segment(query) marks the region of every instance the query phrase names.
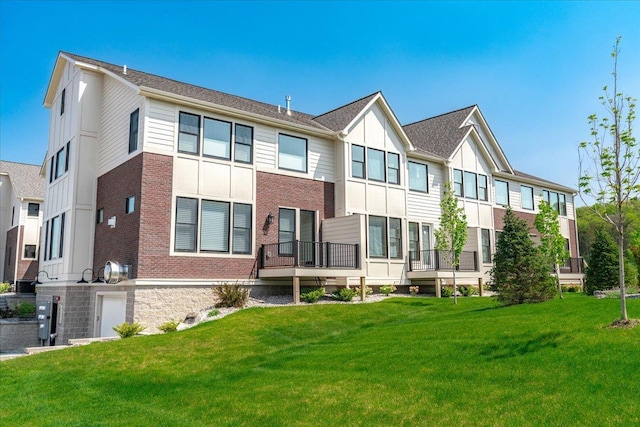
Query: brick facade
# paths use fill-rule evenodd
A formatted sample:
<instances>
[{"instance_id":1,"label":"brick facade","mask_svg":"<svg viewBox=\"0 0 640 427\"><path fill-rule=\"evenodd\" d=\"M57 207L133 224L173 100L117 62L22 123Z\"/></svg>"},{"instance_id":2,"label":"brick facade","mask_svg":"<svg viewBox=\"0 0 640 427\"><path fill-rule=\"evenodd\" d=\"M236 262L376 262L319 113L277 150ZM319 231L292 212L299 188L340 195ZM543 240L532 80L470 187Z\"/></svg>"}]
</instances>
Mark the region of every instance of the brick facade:
<instances>
[{"instance_id":1,"label":"brick facade","mask_svg":"<svg viewBox=\"0 0 640 427\"><path fill-rule=\"evenodd\" d=\"M33 280L36 276L38 272L38 268L39 264L37 259L23 259L24 243L24 226L16 226L7 232L6 240L5 265L3 281L13 283L16 265L18 262L17 274L14 280ZM18 232L20 233L20 247L16 248Z\"/></svg>"}]
</instances>

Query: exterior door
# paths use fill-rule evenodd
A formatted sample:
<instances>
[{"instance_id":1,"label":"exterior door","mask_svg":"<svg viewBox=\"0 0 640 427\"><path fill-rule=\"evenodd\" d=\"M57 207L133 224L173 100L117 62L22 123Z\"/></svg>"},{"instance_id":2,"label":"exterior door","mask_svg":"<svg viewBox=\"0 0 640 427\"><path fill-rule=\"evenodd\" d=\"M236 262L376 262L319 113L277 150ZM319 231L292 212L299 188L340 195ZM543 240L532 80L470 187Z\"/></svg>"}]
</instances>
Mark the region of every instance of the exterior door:
<instances>
[{"instance_id":1,"label":"exterior door","mask_svg":"<svg viewBox=\"0 0 640 427\"><path fill-rule=\"evenodd\" d=\"M126 318L126 294L118 294L116 295L104 294L102 295L98 295L98 303L97 318L99 337L110 337L117 336L117 334L113 329L113 327L125 322Z\"/></svg>"},{"instance_id":2,"label":"exterior door","mask_svg":"<svg viewBox=\"0 0 640 427\"><path fill-rule=\"evenodd\" d=\"M315 211L310 211L300 210L300 265L315 265Z\"/></svg>"},{"instance_id":3,"label":"exterior door","mask_svg":"<svg viewBox=\"0 0 640 427\"><path fill-rule=\"evenodd\" d=\"M422 250L424 266L433 267L432 262L433 259L431 251L430 234L430 225L422 225L422 234L421 238L422 242Z\"/></svg>"}]
</instances>

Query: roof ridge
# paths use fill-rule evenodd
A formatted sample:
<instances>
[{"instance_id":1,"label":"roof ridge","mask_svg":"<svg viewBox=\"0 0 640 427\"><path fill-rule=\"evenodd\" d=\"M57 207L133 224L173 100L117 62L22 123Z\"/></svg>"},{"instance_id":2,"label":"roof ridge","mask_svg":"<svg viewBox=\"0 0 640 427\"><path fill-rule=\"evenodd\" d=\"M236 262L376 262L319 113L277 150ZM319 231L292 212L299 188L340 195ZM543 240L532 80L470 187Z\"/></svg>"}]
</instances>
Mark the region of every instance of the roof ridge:
<instances>
[{"instance_id":1,"label":"roof ridge","mask_svg":"<svg viewBox=\"0 0 640 427\"><path fill-rule=\"evenodd\" d=\"M477 107L477 103L469 106L448 112L444 113L434 116L423 119L403 125L402 126L403 128L407 126L409 126L423 122L434 119L444 116L462 111L470 108Z\"/></svg>"},{"instance_id":2,"label":"roof ridge","mask_svg":"<svg viewBox=\"0 0 640 427\"><path fill-rule=\"evenodd\" d=\"M139 70L135 68L127 67L128 71L132 71L154 77L171 81L177 83L205 90L219 93L224 95L233 97L251 102L253 102L272 107L277 108L278 104L272 104L243 96L222 91L191 83L160 75ZM65 54L75 57L88 59L99 63L103 63L114 67L118 67L122 68L124 66L85 56L63 51L59 52ZM291 111L306 116L311 119L315 117L311 114L292 109Z\"/></svg>"},{"instance_id":3,"label":"roof ridge","mask_svg":"<svg viewBox=\"0 0 640 427\"><path fill-rule=\"evenodd\" d=\"M380 90L377 91L372 93L368 95L362 97L358 99L343 105L321 114L312 117L313 120L329 114L341 109L349 106L361 101L365 99L373 96L377 94L381 94Z\"/></svg>"}]
</instances>

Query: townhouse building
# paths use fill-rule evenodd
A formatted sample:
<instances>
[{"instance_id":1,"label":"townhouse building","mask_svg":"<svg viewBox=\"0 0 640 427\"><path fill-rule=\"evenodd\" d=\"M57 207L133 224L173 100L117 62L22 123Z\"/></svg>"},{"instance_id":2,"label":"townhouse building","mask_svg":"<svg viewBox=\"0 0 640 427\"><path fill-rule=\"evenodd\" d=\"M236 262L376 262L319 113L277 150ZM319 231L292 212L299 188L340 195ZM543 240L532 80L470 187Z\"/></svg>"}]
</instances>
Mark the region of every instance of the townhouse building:
<instances>
[{"instance_id":1,"label":"townhouse building","mask_svg":"<svg viewBox=\"0 0 640 427\"><path fill-rule=\"evenodd\" d=\"M32 293L35 289L30 285L38 275L38 253L40 246L40 229L42 222L42 206L44 199L45 184L40 175L41 167L37 165L32 165L6 161L0 161L0 259L2 263L0 267L0 277L3 281L14 285L14 289L19 292Z\"/></svg>"},{"instance_id":2,"label":"townhouse building","mask_svg":"<svg viewBox=\"0 0 640 427\"><path fill-rule=\"evenodd\" d=\"M211 284L236 281L251 288L252 295L292 293L297 301L301 287L321 285L331 287L394 284L400 287L419 285L421 292L437 295L451 277L450 265L434 248L433 231L438 227L443 184L451 181L469 221L469 237L457 276L460 282L478 285L486 282L504 209L508 205L532 224L539 199L546 197L559 212L562 230L575 261L563 269L563 281L581 281L573 199L576 190L513 170L477 106L402 126L380 91L321 115L311 115L292 110L288 98L283 106L267 104L65 52L59 53L43 104L52 110L45 173L47 179L40 265L51 279L38 284L38 299L54 301L56 317L53 321L61 344L72 338L113 335L112 326L125 321L139 321L151 328L212 303Z\"/></svg>"}]
</instances>

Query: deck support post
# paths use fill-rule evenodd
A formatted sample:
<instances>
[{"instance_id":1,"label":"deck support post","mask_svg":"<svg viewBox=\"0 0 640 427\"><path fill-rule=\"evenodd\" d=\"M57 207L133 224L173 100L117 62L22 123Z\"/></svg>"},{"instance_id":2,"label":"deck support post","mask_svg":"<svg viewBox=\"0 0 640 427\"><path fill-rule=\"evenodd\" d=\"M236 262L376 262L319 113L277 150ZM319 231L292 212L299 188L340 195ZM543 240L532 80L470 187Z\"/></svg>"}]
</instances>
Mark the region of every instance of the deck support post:
<instances>
[{"instance_id":1,"label":"deck support post","mask_svg":"<svg viewBox=\"0 0 640 427\"><path fill-rule=\"evenodd\" d=\"M300 305L300 278L297 276L293 276L293 294L294 304L298 305L299 303Z\"/></svg>"},{"instance_id":2,"label":"deck support post","mask_svg":"<svg viewBox=\"0 0 640 427\"><path fill-rule=\"evenodd\" d=\"M361 297L361 301L363 301L364 302L366 298L366 279L363 275L361 278L360 276L360 285Z\"/></svg>"},{"instance_id":3,"label":"deck support post","mask_svg":"<svg viewBox=\"0 0 640 427\"><path fill-rule=\"evenodd\" d=\"M479 296L482 297L483 295L483 278L479 277L478 280Z\"/></svg>"},{"instance_id":4,"label":"deck support post","mask_svg":"<svg viewBox=\"0 0 640 427\"><path fill-rule=\"evenodd\" d=\"M441 298L441 294L442 280L441 278L436 278L436 298Z\"/></svg>"}]
</instances>

